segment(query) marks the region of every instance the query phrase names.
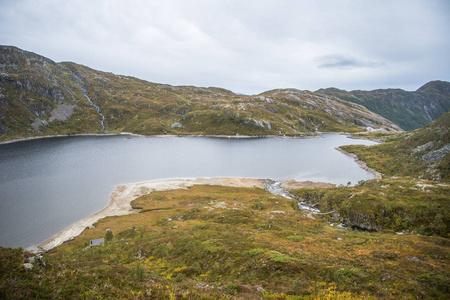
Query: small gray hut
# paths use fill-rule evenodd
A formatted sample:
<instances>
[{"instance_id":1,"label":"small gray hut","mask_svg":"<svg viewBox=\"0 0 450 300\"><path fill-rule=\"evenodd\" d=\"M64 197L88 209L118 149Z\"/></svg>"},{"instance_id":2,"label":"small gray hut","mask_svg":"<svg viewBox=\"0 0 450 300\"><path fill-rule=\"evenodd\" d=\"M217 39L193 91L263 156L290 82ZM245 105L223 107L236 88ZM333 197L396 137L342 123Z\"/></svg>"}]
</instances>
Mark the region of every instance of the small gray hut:
<instances>
[{"instance_id":1,"label":"small gray hut","mask_svg":"<svg viewBox=\"0 0 450 300\"><path fill-rule=\"evenodd\" d=\"M98 246L104 243L104 238L100 238L98 239L90 240L90 247L93 247Z\"/></svg>"}]
</instances>

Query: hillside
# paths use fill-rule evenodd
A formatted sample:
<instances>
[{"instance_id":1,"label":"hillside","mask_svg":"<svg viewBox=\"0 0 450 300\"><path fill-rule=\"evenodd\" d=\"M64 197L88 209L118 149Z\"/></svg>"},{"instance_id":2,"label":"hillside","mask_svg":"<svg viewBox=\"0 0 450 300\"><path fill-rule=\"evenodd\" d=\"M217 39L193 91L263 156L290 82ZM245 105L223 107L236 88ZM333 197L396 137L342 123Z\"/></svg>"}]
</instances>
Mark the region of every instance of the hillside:
<instances>
[{"instance_id":1,"label":"hillside","mask_svg":"<svg viewBox=\"0 0 450 300\"><path fill-rule=\"evenodd\" d=\"M387 136L384 143L372 146L352 145L339 147L345 151L355 155L370 167L384 174L382 179L362 182L353 187L339 187L324 189L302 189L290 191L299 201L319 208L323 211L332 211L333 214L325 216L328 220L338 220L354 228L373 231L389 229L401 232L410 232L424 234L436 234L448 238L450 231L450 193L449 189L450 173L450 111L434 122L420 129L408 132Z\"/></svg>"},{"instance_id":2,"label":"hillside","mask_svg":"<svg viewBox=\"0 0 450 300\"><path fill-rule=\"evenodd\" d=\"M355 132L369 130L401 130L398 126L361 106L332 97L326 97L307 91L289 89L269 91L255 96L242 96L221 88L205 88L189 86L173 86L148 82L134 78L94 70L84 66L68 62L56 63L42 56L13 47L0 46L0 140L43 135L93 133L106 133L129 132L147 135L173 134L178 135L190 134L195 135L287 135L292 136L312 135L316 132Z\"/></svg>"},{"instance_id":3,"label":"hillside","mask_svg":"<svg viewBox=\"0 0 450 300\"><path fill-rule=\"evenodd\" d=\"M359 146L344 146L340 148L355 154L359 157L358 158L366 162L370 167L374 168L388 176L407 176L415 178L446 182L450 182L450 111L432 123L422 128L413 131L391 136L385 143L369 147Z\"/></svg>"},{"instance_id":4,"label":"hillside","mask_svg":"<svg viewBox=\"0 0 450 300\"><path fill-rule=\"evenodd\" d=\"M449 296L450 282L448 277L449 245L448 239L432 236L398 235L393 232L360 232L334 226L315 215L299 210L295 201L271 194L260 188L242 188L200 185L186 189L149 193L132 202L138 213L126 216L105 218L73 240L44 255L42 259L19 249L0 249L0 296L5 299L29 298L144 299L350 299L445 298ZM106 244L89 248L89 240L102 237L106 238Z\"/></svg>"},{"instance_id":5,"label":"hillside","mask_svg":"<svg viewBox=\"0 0 450 300\"><path fill-rule=\"evenodd\" d=\"M417 91L410 92L399 89L382 89L370 91L364 91L358 90L350 92L334 88L320 89L316 93L335 97L362 105L371 110L390 120L405 130L413 130L424 126L428 124L450 110L450 83L442 81L432 81L419 88Z\"/></svg>"}]
</instances>

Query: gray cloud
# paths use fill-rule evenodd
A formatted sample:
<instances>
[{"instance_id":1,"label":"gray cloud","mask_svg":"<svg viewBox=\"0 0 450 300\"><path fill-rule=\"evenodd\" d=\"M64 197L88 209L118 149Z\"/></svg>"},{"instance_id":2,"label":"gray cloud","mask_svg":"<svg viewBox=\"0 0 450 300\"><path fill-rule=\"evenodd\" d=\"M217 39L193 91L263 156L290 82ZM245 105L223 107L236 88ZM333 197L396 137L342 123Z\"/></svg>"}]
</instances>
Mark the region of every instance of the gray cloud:
<instances>
[{"instance_id":1,"label":"gray cloud","mask_svg":"<svg viewBox=\"0 0 450 300\"><path fill-rule=\"evenodd\" d=\"M386 64L382 62L366 60L357 59L353 57L344 55L339 55L326 55L314 58L316 62L318 68L342 69L346 70L350 69L361 68L381 68L386 66Z\"/></svg>"}]
</instances>

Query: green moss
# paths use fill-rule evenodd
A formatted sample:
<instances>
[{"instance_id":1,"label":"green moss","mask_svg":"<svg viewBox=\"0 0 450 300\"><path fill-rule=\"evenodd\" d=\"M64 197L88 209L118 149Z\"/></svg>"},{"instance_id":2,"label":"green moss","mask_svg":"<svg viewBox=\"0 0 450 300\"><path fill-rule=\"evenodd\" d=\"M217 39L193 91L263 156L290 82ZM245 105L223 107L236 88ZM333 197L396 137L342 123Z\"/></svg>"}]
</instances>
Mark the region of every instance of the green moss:
<instances>
[{"instance_id":1,"label":"green moss","mask_svg":"<svg viewBox=\"0 0 450 300\"><path fill-rule=\"evenodd\" d=\"M245 252L245 255L255 256L263 253L267 252L267 250L260 248L256 248Z\"/></svg>"}]
</instances>

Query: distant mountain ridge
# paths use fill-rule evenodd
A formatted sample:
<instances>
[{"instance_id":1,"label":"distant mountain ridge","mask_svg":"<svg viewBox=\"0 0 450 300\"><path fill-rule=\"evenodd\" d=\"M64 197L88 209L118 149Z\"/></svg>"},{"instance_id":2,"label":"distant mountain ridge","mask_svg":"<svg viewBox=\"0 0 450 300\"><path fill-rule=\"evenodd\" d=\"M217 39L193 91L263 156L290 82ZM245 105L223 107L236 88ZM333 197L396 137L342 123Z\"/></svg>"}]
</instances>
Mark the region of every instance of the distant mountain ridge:
<instances>
[{"instance_id":1,"label":"distant mountain ridge","mask_svg":"<svg viewBox=\"0 0 450 300\"><path fill-rule=\"evenodd\" d=\"M0 46L0 139L4 140L44 135L116 132L129 132L147 135L171 134L176 135L247 135L254 136L281 135L298 136L313 135L317 132L355 132L369 130L401 130L397 125L359 105L330 96L325 96L310 92L291 89L282 89L265 92L255 96L239 95L225 89L211 87L175 86L153 83L131 77L98 71L72 62L57 63L40 55L9 46Z\"/></svg>"},{"instance_id":2,"label":"distant mountain ridge","mask_svg":"<svg viewBox=\"0 0 450 300\"><path fill-rule=\"evenodd\" d=\"M413 130L424 126L439 118L443 114L450 110L450 83L443 81L432 81L427 83L415 91L411 92L398 89L381 89L370 91L364 91L358 90L350 92L333 88L321 89L315 92L322 95L332 96L362 105L370 110L379 114L397 124L405 130Z\"/></svg>"}]
</instances>

